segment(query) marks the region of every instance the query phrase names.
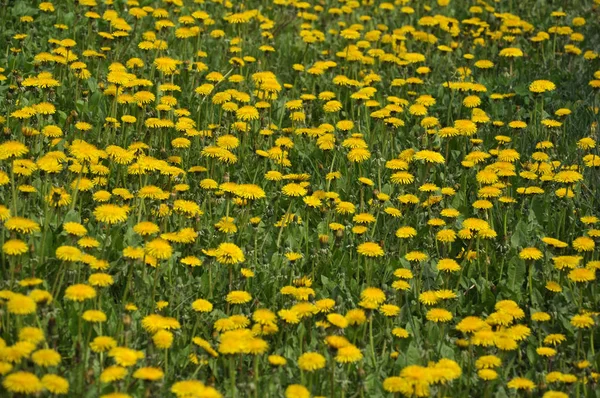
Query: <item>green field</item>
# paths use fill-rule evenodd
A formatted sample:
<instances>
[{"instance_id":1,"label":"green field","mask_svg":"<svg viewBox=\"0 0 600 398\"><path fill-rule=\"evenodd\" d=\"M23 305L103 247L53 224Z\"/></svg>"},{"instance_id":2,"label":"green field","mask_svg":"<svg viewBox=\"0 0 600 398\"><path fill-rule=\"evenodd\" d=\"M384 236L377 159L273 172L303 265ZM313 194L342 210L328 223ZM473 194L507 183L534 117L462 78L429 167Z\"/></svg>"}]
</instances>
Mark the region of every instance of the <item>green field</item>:
<instances>
[{"instance_id":1,"label":"green field","mask_svg":"<svg viewBox=\"0 0 600 398\"><path fill-rule=\"evenodd\" d=\"M51 2L4 0L0 5L0 396L245 398L372 397L600 397L600 288L596 288L600 259L600 155L598 150L600 91L600 0L396 0L392 2L341 0L63 0Z\"/></svg>"}]
</instances>

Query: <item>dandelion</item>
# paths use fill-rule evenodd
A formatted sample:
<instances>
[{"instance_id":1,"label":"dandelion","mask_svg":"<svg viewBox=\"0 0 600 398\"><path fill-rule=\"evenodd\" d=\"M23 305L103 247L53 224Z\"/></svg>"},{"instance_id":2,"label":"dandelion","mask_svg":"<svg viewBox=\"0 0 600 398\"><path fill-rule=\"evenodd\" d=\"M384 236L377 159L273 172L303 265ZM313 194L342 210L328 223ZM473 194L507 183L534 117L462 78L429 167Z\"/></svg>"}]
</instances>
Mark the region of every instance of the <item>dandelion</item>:
<instances>
[{"instance_id":1,"label":"dandelion","mask_svg":"<svg viewBox=\"0 0 600 398\"><path fill-rule=\"evenodd\" d=\"M167 259L171 257L172 253L172 248L170 244L166 240L158 238L146 243L145 250L147 254L158 259Z\"/></svg>"},{"instance_id":2,"label":"dandelion","mask_svg":"<svg viewBox=\"0 0 600 398\"><path fill-rule=\"evenodd\" d=\"M52 349L43 349L36 351L32 354L31 358L34 363L39 366L45 367L56 366L61 362L61 357L59 353Z\"/></svg>"},{"instance_id":3,"label":"dandelion","mask_svg":"<svg viewBox=\"0 0 600 398\"><path fill-rule=\"evenodd\" d=\"M309 390L305 387L301 385L295 384L291 384L293 385L288 386L285 391L285 398L310 398L310 394Z\"/></svg>"},{"instance_id":4,"label":"dandelion","mask_svg":"<svg viewBox=\"0 0 600 398\"><path fill-rule=\"evenodd\" d=\"M22 241L18 239L10 239L3 244L2 249L3 253L10 256L16 256L21 255L25 253L29 250L26 244Z\"/></svg>"},{"instance_id":5,"label":"dandelion","mask_svg":"<svg viewBox=\"0 0 600 398\"><path fill-rule=\"evenodd\" d=\"M96 218L101 222L109 224L114 224L123 222L127 220L128 214L128 209L120 206L112 205L109 204L105 205L101 205L95 208L93 213Z\"/></svg>"},{"instance_id":6,"label":"dandelion","mask_svg":"<svg viewBox=\"0 0 600 398\"><path fill-rule=\"evenodd\" d=\"M8 391L12 393L29 394L34 394L38 393L42 391L44 387L40 379L32 373L27 372L23 371L19 371L10 374L4 378L2 384L4 388Z\"/></svg>"},{"instance_id":7,"label":"dandelion","mask_svg":"<svg viewBox=\"0 0 600 398\"><path fill-rule=\"evenodd\" d=\"M0 160L4 160L8 159L12 157L19 157L29 152L29 150L23 143L16 141L7 141L0 145Z\"/></svg>"},{"instance_id":8,"label":"dandelion","mask_svg":"<svg viewBox=\"0 0 600 398\"><path fill-rule=\"evenodd\" d=\"M555 84L550 81L546 80L535 80L530 84L529 89L531 92L536 93L541 93L555 90L556 88Z\"/></svg>"},{"instance_id":9,"label":"dandelion","mask_svg":"<svg viewBox=\"0 0 600 398\"><path fill-rule=\"evenodd\" d=\"M227 295L226 300L228 303L235 304L243 304L249 302L252 298L250 294L244 291L232 291Z\"/></svg>"},{"instance_id":10,"label":"dandelion","mask_svg":"<svg viewBox=\"0 0 600 398\"><path fill-rule=\"evenodd\" d=\"M64 395L68 394L69 390L69 382L64 378L54 374L47 374L42 377L41 382L46 390L53 394L60 395Z\"/></svg>"},{"instance_id":11,"label":"dandelion","mask_svg":"<svg viewBox=\"0 0 600 398\"><path fill-rule=\"evenodd\" d=\"M213 306L209 301L202 299L197 299L192 303L192 307L194 311L201 312L211 312L213 308Z\"/></svg>"},{"instance_id":12,"label":"dandelion","mask_svg":"<svg viewBox=\"0 0 600 398\"><path fill-rule=\"evenodd\" d=\"M569 271L568 277L571 281L580 283L583 282L588 282L592 281L596 279L594 270L586 268L577 268Z\"/></svg>"},{"instance_id":13,"label":"dandelion","mask_svg":"<svg viewBox=\"0 0 600 398\"><path fill-rule=\"evenodd\" d=\"M55 256L60 260L74 262L81 260L82 255L81 251L77 248L72 246L61 246L56 249Z\"/></svg>"},{"instance_id":14,"label":"dandelion","mask_svg":"<svg viewBox=\"0 0 600 398\"><path fill-rule=\"evenodd\" d=\"M576 328L581 329L587 328L591 328L595 323L595 322L591 316L587 315L574 315L571 319L570 323Z\"/></svg>"},{"instance_id":15,"label":"dandelion","mask_svg":"<svg viewBox=\"0 0 600 398\"><path fill-rule=\"evenodd\" d=\"M584 251L589 252L594 250L595 246L595 242L590 238L583 236L585 237L579 237L574 240L572 244L575 249L579 252L583 252Z\"/></svg>"},{"instance_id":16,"label":"dandelion","mask_svg":"<svg viewBox=\"0 0 600 398\"><path fill-rule=\"evenodd\" d=\"M154 60L154 64L156 69L167 75L174 73L181 61L166 57L159 57Z\"/></svg>"},{"instance_id":17,"label":"dandelion","mask_svg":"<svg viewBox=\"0 0 600 398\"><path fill-rule=\"evenodd\" d=\"M30 297L20 294L13 294L8 298L7 308L9 313L17 315L26 315L31 314L36 312L37 306L35 301Z\"/></svg>"},{"instance_id":18,"label":"dandelion","mask_svg":"<svg viewBox=\"0 0 600 398\"><path fill-rule=\"evenodd\" d=\"M217 249L216 253L217 261L223 264L237 264L245 261L245 257L241 249L236 245L232 243L221 243Z\"/></svg>"},{"instance_id":19,"label":"dandelion","mask_svg":"<svg viewBox=\"0 0 600 398\"><path fill-rule=\"evenodd\" d=\"M72 301L76 301L80 302L91 299L96 297L96 290L92 287L88 285L82 284L76 284L70 286L66 288L65 293L65 298Z\"/></svg>"},{"instance_id":20,"label":"dandelion","mask_svg":"<svg viewBox=\"0 0 600 398\"><path fill-rule=\"evenodd\" d=\"M427 150L423 150L416 153L415 152L414 158L417 160L422 160L428 163L444 163L445 161L444 157L440 154L436 152Z\"/></svg>"},{"instance_id":21,"label":"dandelion","mask_svg":"<svg viewBox=\"0 0 600 398\"><path fill-rule=\"evenodd\" d=\"M507 383L508 388L519 390L524 390L531 391L535 388L535 384L530 380L526 378L521 377L517 377L512 379Z\"/></svg>"},{"instance_id":22,"label":"dandelion","mask_svg":"<svg viewBox=\"0 0 600 398\"><path fill-rule=\"evenodd\" d=\"M384 302L386 297L383 291L381 289L370 287L363 290L361 294L361 302L358 304L366 308L373 309L378 308L380 304Z\"/></svg>"},{"instance_id":23,"label":"dandelion","mask_svg":"<svg viewBox=\"0 0 600 398\"><path fill-rule=\"evenodd\" d=\"M320 369L324 367L326 362L325 357L318 353L314 352L307 352L303 354L298 358L298 365L302 370L312 372L316 370Z\"/></svg>"},{"instance_id":24,"label":"dandelion","mask_svg":"<svg viewBox=\"0 0 600 398\"><path fill-rule=\"evenodd\" d=\"M513 58L517 57L521 57L524 55L522 51L519 48L509 47L501 50L499 54L500 56L505 57Z\"/></svg>"},{"instance_id":25,"label":"dandelion","mask_svg":"<svg viewBox=\"0 0 600 398\"><path fill-rule=\"evenodd\" d=\"M538 249L533 247L529 247L521 250L522 251L518 254L520 258L526 260L538 260L542 258L543 256L542 252Z\"/></svg>"},{"instance_id":26,"label":"dandelion","mask_svg":"<svg viewBox=\"0 0 600 398\"><path fill-rule=\"evenodd\" d=\"M258 111L255 107L251 106L243 106L236 111L236 117L240 120L244 121L248 121L257 120L259 117L259 113Z\"/></svg>"},{"instance_id":27,"label":"dandelion","mask_svg":"<svg viewBox=\"0 0 600 398\"><path fill-rule=\"evenodd\" d=\"M145 221L146 222L141 222L135 225L133 229L136 233L142 236L145 236L155 234L159 232L159 227L155 224L154 223Z\"/></svg>"},{"instance_id":28,"label":"dandelion","mask_svg":"<svg viewBox=\"0 0 600 398\"><path fill-rule=\"evenodd\" d=\"M536 349L537 354L541 356L547 357L551 357L555 356L557 352L555 349L548 347L540 347Z\"/></svg>"},{"instance_id":29,"label":"dandelion","mask_svg":"<svg viewBox=\"0 0 600 398\"><path fill-rule=\"evenodd\" d=\"M352 363L357 362L363 359L363 355L360 350L355 346L350 344L343 347L339 348L337 354L334 358L336 362L343 363Z\"/></svg>"},{"instance_id":30,"label":"dandelion","mask_svg":"<svg viewBox=\"0 0 600 398\"><path fill-rule=\"evenodd\" d=\"M117 346L117 342L112 337L106 336L96 336L90 344L90 348L95 352L99 353L100 352L106 352Z\"/></svg>"},{"instance_id":31,"label":"dandelion","mask_svg":"<svg viewBox=\"0 0 600 398\"><path fill-rule=\"evenodd\" d=\"M453 317L451 313L448 311L444 309L438 308L433 308L427 312L426 317L429 320L437 323L438 322L446 322L450 321Z\"/></svg>"},{"instance_id":32,"label":"dandelion","mask_svg":"<svg viewBox=\"0 0 600 398\"><path fill-rule=\"evenodd\" d=\"M498 377L498 373L492 369L479 369L477 373L478 377L482 379L482 380L489 381L494 380Z\"/></svg>"},{"instance_id":33,"label":"dandelion","mask_svg":"<svg viewBox=\"0 0 600 398\"><path fill-rule=\"evenodd\" d=\"M360 254L367 257L380 257L384 255L384 251L383 250L377 243L371 242L367 242L358 246L357 250L359 254Z\"/></svg>"},{"instance_id":34,"label":"dandelion","mask_svg":"<svg viewBox=\"0 0 600 398\"><path fill-rule=\"evenodd\" d=\"M162 379L164 375L164 373L161 369L153 367L143 367L136 370L133 374L133 378L144 380L152 381L156 381Z\"/></svg>"},{"instance_id":35,"label":"dandelion","mask_svg":"<svg viewBox=\"0 0 600 398\"><path fill-rule=\"evenodd\" d=\"M123 367L119 366L109 366L103 370L100 376L100 380L104 383L109 383L120 380L124 379L127 374L127 369Z\"/></svg>"},{"instance_id":36,"label":"dandelion","mask_svg":"<svg viewBox=\"0 0 600 398\"><path fill-rule=\"evenodd\" d=\"M282 189L282 193L283 191L284 195L293 197L304 196L307 194L307 190L302 186L299 184L293 183L292 183L285 185Z\"/></svg>"}]
</instances>

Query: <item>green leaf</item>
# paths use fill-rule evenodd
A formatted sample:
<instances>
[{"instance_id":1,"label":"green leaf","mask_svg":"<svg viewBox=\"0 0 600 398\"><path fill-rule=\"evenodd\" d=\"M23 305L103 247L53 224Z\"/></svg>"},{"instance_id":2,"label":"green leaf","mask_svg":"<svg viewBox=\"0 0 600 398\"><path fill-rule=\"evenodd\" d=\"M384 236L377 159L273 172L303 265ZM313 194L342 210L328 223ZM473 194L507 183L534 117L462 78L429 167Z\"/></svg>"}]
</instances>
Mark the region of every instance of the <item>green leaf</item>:
<instances>
[{"instance_id":1,"label":"green leaf","mask_svg":"<svg viewBox=\"0 0 600 398\"><path fill-rule=\"evenodd\" d=\"M57 110L58 116L59 114L59 119L61 124L64 124L67 118L67 114L63 111L61 110Z\"/></svg>"},{"instance_id":2,"label":"green leaf","mask_svg":"<svg viewBox=\"0 0 600 398\"><path fill-rule=\"evenodd\" d=\"M406 365L420 364L421 360L421 350L419 350L414 342L411 342L406 352Z\"/></svg>"},{"instance_id":3,"label":"green leaf","mask_svg":"<svg viewBox=\"0 0 600 398\"><path fill-rule=\"evenodd\" d=\"M89 102L90 108L94 109L95 108L96 108L99 103L101 98L102 98L102 94L100 92L96 91L97 92L94 92L90 98ZM94 87L90 87L90 90L94 89L92 88Z\"/></svg>"},{"instance_id":4,"label":"green leaf","mask_svg":"<svg viewBox=\"0 0 600 398\"><path fill-rule=\"evenodd\" d=\"M481 299L483 306L487 308L491 308L495 305L496 299L494 293L490 290L490 285L486 279L480 276L478 284L481 288Z\"/></svg>"},{"instance_id":5,"label":"green leaf","mask_svg":"<svg viewBox=\"0 0 600 398\"><path fill-rule=\"evenodd\" d=\"M526 352L527 356L528 359L531 364L534 364L536 361L537 356L535 351L534 350L532 345L528 345L527 348Z\"/></svg>"},{"instance_id":6,"label":"green leaf","mask_svg":"<svg viewBox=\"0 0 600 398\"><path fill-rule=\"evenodd\" d=\"M495 395L496 398L508 398L508 396L506 390L502 387L501 387L497 389Z\"/></svg>"},{"instance_id":7,"label":"green leaf","mask_svg":"<svg viewBox=\"0 0 600 398\"><path fill-rule=\"evenodd\" d=\"M507 276L508 286L511 291L518 294L520 297L520 288L524 280L526 273L526 266L524 262L519 259L515 258L509 262Z\"/></svg>"},{"instance_id":8,"label":"green leaf","mask_svg":"<svg viewBox=\"0 0 600 398\"><path fill-rule=\"evenodd\" d=\"M376 374L374 373L369 373L365 378L364 384L367 391L369 395L376 395L377 389L379 382L379 381Z\"/></svg>"},{"instance_id":9,"label":"green leaf","mask_svg":"<svg viewBox=\"0 0 600 398\"><path fill-rule=\"evenodd\" d=\"M70 210L65 216L65 218L63 224L67 222L75 222L80 223L81 221L80 214L79 212L74 210Z\"/></svg>"},{"instance_id":10,"label":"green leaf","mask_svg":"<svg viewBox=\"0 0 600 398\"><path fill-rule=\"evenodd\" d=\"M527 233L528 225L526 221L520 220L517 224L514 231L511 236L511 245L513 248L517 248L525 244L527 237Z\"/></svg>"},{"instance_id":11,"label":"green leaf","mask_svg":"<svg viewBox=\"0 0 600 398\"><path fill-rule=\"evenodd\" d=\"M86 102L82 100L78 100L75 105L78 112L82 114L86 112L87 110L87 104Z\"/></svg>"},{"instance_id":12,"label":"green leaf","mask_svg":"<svg viewBox=\"0 0 600 398\"><path fill-rule=\"evenodd\" d=\"M515 93L521 96L527 97L526 96L530 95L530 93L527 85L525 84L520 84L514 88Z\"/></svg>"},{"instance_id":13,"label":"green leaf","mask_svg":"<svg viewBox=\"0 0 600 398\"><path fill-rule=\"evenodd\" d=\"M440 352L442 357L444 358L451 359L453 360L455 357L455 353L452 347L448 346L444 344L445 345L442 345Z\"/></svg>"}]
</instances>

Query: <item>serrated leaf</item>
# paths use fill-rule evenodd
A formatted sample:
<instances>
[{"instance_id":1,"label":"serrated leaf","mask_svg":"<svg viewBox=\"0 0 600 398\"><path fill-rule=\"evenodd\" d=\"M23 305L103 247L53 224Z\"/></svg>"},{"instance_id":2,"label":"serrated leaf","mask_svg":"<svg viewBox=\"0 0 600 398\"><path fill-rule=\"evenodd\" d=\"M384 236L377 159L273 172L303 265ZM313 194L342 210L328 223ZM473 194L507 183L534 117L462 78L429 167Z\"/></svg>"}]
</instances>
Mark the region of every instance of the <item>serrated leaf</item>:
<instances>
[{"instance_id":1,"label":"serrated leaf","mask_svg":"<svg viewBox=\"0 0 600 398\"><path fill-rule=\"evenodd\" d=\"M421 358L421 350L420 350L416 347L416 343L412 342L411 342L406 352L406 360L407 364L405 365L420 364Z\"/></svg>"},{"instance_id":2,"label":"serrated leaf","mask_svg":"<svg viewBox=\"0 0 600 398\"><path fill-rule=\"evenodd\" d=\"M79 223L81 221L80 214L80 213L74 210L70 210L65 216L63 224L67 222L75 222Z\"/></svg>"},{"instance_id":3,"label":"serrated leaf","mask_svg":"<svg viewBox=\"0 0 600 398\"><path fill-rule=\"evenodd\" d=\"M509 262L507 274L507 281L509 289L514 292L520 295L520 288L525 277L526 273L526 266L524 262L520 260L515 258Z\"/></svg>"},{"instance_id":4,"label":"serrated leaf","mask_svg":"<svg viewBox=\"0 0 600 398\"><path fill-rule=\"evenodd\" d=\"M445 345L442 345L440 352L442 357L445 358L454 360L455 356L455 353L452 347L450 347L444 344Z\"/></svg>"},{"instance_id":5,"label":"serrated leaf","mask_svg":"<svg viewBox=\"0 0 600 398\"><path fill-rule=\"evenodd\" d=\"M524 245L526 241L527 237L528 225L524 220L520 220L517 224L511 236L511 245L514 249Z\"/></svg>"}]
</instances>

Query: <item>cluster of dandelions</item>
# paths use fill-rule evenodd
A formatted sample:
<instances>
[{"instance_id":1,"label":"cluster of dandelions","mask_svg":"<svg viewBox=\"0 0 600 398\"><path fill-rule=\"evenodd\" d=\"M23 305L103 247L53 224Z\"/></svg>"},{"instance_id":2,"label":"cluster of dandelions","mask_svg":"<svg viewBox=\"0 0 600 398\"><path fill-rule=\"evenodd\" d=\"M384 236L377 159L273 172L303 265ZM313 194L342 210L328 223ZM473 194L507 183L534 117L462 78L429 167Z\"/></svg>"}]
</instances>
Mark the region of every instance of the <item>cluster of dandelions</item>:
<instances>
[{"instance_id":1,"label":"cluster of dandelions","mask_svg":"<svg viewBox=\"0 0 600 398\"><path fill-rule=\"evenodd\" d=\"M6 51L0 56L0 127L0 222L1 226L0 355L1 391L4 395L134 397L141 396L216 397L475 396L513 396L533 394L550 398L589 395L598 388L598 294L595 289L598 268L598 124L597 22L583 18L598 12L599 4L566 4L560 10L482 1L470 7L449 0L377 2L246 1L79 1L74 6L64 3L15 4L0 10Z\"/></svg>"}]
</instances>

